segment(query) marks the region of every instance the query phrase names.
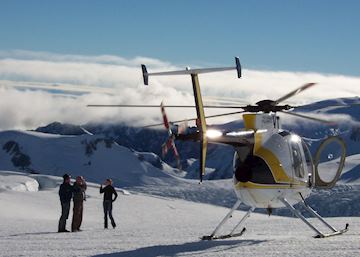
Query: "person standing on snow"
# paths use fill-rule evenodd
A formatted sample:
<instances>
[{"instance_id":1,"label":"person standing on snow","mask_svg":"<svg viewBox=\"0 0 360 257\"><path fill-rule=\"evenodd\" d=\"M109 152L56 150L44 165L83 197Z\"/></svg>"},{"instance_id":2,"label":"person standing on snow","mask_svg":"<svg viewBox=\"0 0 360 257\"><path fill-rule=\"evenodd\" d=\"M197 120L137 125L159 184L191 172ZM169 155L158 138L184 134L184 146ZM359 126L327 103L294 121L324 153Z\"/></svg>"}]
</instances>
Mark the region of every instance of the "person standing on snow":
<instances>
[{"instance_id":1,"label":"person standing on snow","mask_svg":"<svg viewBox=\"0 0 360 257\"><path fill-rule=\"evenodd\" d=\"M108 216L110 217L111 223L113 228L115 229L116 225L112 215L112 203L117 199L118 195L116 191L112 185L112 180L110 179L106 179L105 184L105 185L104 189L102 185L101 184L100 190L100 194L104 193L103 203L104 215L104 228L107 229L108 227ZM115 196L113 200L113 195Z\"/></svg>"},{"instance_id":2,"label":"person standing on snow","mask_svg":"<svg viewBox=\"0 0 360 257\"><path fill-rule=\"evenodd\" d=\"M74 182L73 187L73 204L74 202L73 211L72 228L72 232L76 232L81 231L80 228L82 222L83 214L83 203L86 199L85 192L87 188L86 182L82 176L78 176L76 179L76 182Z\"/></svg>"},{"instance_id":3,"label":"person standing on snow","mask_svg":"<svg viewBox=\"0 0 360 257\"><path fill-rule=\"evenodd\" d=\"M63 177L63 183L60 185L59 194L61 205L62 210L60 219L59 220L58 228L58 232L69 232L66 228L66 220L68 219L70 208L70 203L73 196L73 188L70 184L70 180L71 178L68 174L64 174Z\"/></svg>"}]
</instances>

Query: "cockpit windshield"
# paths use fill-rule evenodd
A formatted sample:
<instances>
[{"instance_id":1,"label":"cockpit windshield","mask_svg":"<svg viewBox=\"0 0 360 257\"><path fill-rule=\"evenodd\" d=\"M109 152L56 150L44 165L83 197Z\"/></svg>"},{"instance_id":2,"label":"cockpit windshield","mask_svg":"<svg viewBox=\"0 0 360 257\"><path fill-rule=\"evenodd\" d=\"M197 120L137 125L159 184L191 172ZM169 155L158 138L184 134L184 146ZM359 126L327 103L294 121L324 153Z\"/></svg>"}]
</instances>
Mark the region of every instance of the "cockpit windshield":
<instances>
[{"instance_id":1,"label":"cockpit windshield","mask_svg":"<svg viewBox=\"0 0 360 257\"><path fill-rule=\"evenodd\" d=\"M309 177L310 176L313 174L314 170L313 162L311 153L306 143L302 140L301 139L302 144L303 152L304 150L304 155L307 167Z\"/></svg>"},{"instance_id":2,"label":"cockpit windshield","mask_svg":"<svg viewBox=\"0 0 360 257\"><path fill-rule=\"evenodd\" d=\"M301 152L302 145L302 141L300 137L296 135L291 135L290 138L289 142L291 150L291 152L293 160L293 166L295 174L296 177L300 178L304 178L305 176L305 169L303 161L302 150Z\"/></svg>"},{"instance_id":3,"label":"cockpit windshield","mask_svg":"<svg viewBox=\"0 0 360 257\"><path fill-rule=\"evenodd\" d=\"M306 143L297 135L291 134L287 136L291 152L292 159L293 163L294 175L295 176L299 178L308 178L310 174L311 176L313 173L313 165L312 156L310 151Z\"/></svg>"}]
</instances>

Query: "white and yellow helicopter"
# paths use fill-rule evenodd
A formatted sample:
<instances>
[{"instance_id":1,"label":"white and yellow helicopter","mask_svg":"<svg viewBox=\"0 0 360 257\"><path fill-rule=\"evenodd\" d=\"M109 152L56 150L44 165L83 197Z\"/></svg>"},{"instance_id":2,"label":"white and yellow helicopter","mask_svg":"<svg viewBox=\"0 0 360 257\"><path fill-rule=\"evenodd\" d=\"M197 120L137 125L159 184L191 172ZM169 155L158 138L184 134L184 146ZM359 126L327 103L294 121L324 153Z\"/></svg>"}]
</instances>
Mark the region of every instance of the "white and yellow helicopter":
<instances>
[{"instance_id":1,"label":"white and yellow helicopter","mask_svg":"<svg viewBox=\"0 0 360 257\"><path fill-rule=\"evenodd\" d=\"M246 228L236 232L255 209L264 207L270 215L273 208L279 208L286 207L316 233L316 238L322 238L341 234L347 231L348 223L342 231L334 228L305 202L313 189L328 189L333 187L339 178L344 165L346 154L345 142L339 137L332 136L323 141L313 159L305 142L300 136L285 130L281 128L278 112L326 123L332 122L292 112L297 107L288 105L281 105L282 102L317 84L309 83L304 85L276 100L261 100L254 105L238 106L204 106L199 83L198 74L230 70L236 70L239 79L242 74L239 58L235 57L235 67L196 69L188 68L184 70L163 72L149 73L145 65L142 65L144 84L148 85L149 76L186 75L190 75L192 83L195 102L195 106L166 105L166 108L196 108L197 118L188 120L196 120L197 128L196 132L184 134L173 133L165 113L164 105L160 105L162 112L165 126L169 134L169 139L163 146L166 153L171 147L178 156L174 140L192 140L200 142L200 182L205 172L205 163L208 143L232 145L235 151L233 162L233 185L238 200L210 235L201 238L207 240L228 238L242 235ZM221 131L207 128L206 118L243 113L244 129L236 131ZM249 210L228 235L218 235L220 228L232 217L232 213L242 204L249 206ZM299 203L313 216L321 221L330 232L325 233L309 221L294 205ZM205 116L204 108L226 108L241 109L239 111L209 116ZM152 105L89 105L95 107L160 107ZM338 150L338 156L328 154L330 148ZM171 122L178 123L185 120Z\"/></svg>"}]
</instances>

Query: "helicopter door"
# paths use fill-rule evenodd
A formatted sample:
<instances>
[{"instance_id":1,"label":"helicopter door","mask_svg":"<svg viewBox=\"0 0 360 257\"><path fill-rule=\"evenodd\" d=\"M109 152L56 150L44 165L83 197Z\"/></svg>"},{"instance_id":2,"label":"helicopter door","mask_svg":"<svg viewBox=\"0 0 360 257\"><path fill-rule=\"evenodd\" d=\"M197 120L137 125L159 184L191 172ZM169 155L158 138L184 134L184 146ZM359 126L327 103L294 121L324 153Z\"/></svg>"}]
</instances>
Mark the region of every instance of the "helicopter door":
<instances>
[{"instance_id":1,"label":"helicopter door","mask_svg":"<svg viewBox=\"0 0 360 257\"><path fill-rule=\"evenodd\" d=\"M332 188L336 183L341 174L342 170L344 166L346 155L346 150L344 141L340 137L332 136L322 142L317 151L314 159L315 171L313 185L317 188L321 188L325 189L328 188Z\"/></svg>"}]
</instances>

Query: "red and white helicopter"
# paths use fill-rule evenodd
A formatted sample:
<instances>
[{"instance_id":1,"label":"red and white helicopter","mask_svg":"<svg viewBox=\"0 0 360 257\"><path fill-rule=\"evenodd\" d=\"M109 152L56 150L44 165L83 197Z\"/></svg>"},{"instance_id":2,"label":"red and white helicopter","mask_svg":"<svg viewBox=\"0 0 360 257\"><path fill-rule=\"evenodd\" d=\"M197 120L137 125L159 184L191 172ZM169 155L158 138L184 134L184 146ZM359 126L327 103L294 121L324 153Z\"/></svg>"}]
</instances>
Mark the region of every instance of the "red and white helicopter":
<instances>
[{"instance_id":1,"label":"red and white helicopter","mask_svg":"<svg viewBox=\"0 0 360 257\"><path fill-rule=\"evenodd\" d=\"M235 151L233 162L233 186L238 200L210 235L201 238L207 240L228 238L242 235L246 228L236 232L255 209L260 208L266 208L270 214L272 209L286 207L316 233L315 238L322 238L341 234L347 231L348 224L341 230L336 229L325 220L304 201L314 189L329 189L335 185L343 169L346 156L346 149L344 141L339 136L332 136L323 141L313 158L306 144L301 136L282 129L278 112L325 123L331 123L331 121L308 116L292 111L299 107L283 104L284 101L316 85L315 83L308 83L275 100L261 100L254 105L236 106L207 106L203 104L198 75L204 73L236 70L238 78L242 77L242 72L239 58L235 57L235 67L196 69L188 68L184 70L149 73L145 65L142 66L144 84L148 86L149 76L190 75L194 94L195 106L169 105L165 106L143 105L89 105L93 107L161 107L163 118L163 123L169 134L168 140L163 146L164 152L172 148L176 156L179 156L175 144L175 140L191 140L200 142L200 162L199 173L201 182L205 171L207 144L224 144L232 146ZM186 121L196 120L197 127L196 131L185 134L173 131L165 113L165 108L196 108L197 117ZM240 130L232 131L209 130L205 119L235 114L242 114L245 128ZM220 228L232 217L232 213L243 203L250 208L230 233L223 235L218 235ZM324 232L310 222L294 205L299 203L306 211L319 220L329 232ZM236 109L238 111L216 115L205 116L204 108L229 108ZM328 152L330 147L338 149L338 156L325 157L327 161L323 162L325 156ZM185 120L172 121L172 124L179 123Z\"/></svg>"}]
</instances>

